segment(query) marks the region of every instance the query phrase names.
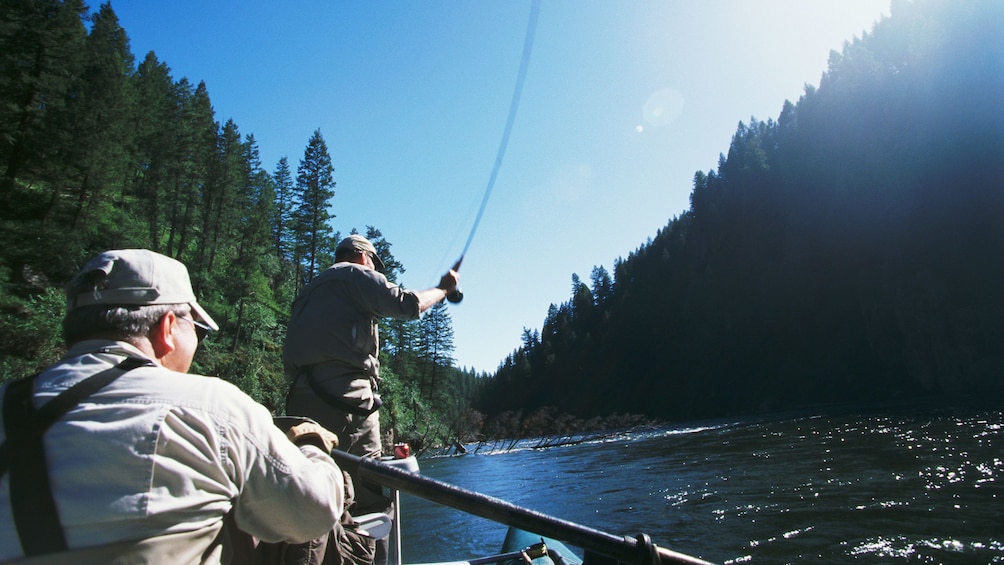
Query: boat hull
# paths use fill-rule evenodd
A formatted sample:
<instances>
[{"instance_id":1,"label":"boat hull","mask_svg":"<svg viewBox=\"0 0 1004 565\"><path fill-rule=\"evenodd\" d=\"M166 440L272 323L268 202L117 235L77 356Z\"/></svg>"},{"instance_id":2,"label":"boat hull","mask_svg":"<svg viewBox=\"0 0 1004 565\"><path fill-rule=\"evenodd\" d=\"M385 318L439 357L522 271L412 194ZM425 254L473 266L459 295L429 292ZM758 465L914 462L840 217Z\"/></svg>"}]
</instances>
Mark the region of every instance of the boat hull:
<instances>
[{"instance_id":1,"label":"boat hull","mask_svg":"<svg viewBox=\"0 0 1004 565\"><path fill-rule=\"evenodd\" d=\"M582 565L582 558L562 542L509 526L502 548L502 553L520 551L543 541L550 552L555 553L561 557L567 565ZM556 565L554 560L548 556L532 559L533 565ZM503 561L503 565L524 565L522 560Z\"/></svg>"}]
</instances>

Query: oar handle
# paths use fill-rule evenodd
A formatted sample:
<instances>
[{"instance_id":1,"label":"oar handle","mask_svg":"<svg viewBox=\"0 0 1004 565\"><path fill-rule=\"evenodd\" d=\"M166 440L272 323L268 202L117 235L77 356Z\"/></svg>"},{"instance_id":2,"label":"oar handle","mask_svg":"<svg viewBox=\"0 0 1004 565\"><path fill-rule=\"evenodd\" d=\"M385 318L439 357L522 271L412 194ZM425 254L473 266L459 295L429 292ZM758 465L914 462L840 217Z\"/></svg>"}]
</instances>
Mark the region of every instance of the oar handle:
<instances>
[{"instance_id":1,"label":"oar handle","mask_svg":"<svg viewBox=\"0 0 1004 565\"><path fill-rule=\"evenodd\" d=\"M340 466L362 482L371 482L404 492L484 518L546 537L564 541L572 545L613 558L624 563L635 563L639 565L652 565L652 556L647 554L645 547L634 538L620 537L514 505L506 501L470 491L417 474L386 465L373 458L361 458L336 449L330 454ZM661 563L708 564L701 559L656 546Z\"/></svg>"}]
</instances>

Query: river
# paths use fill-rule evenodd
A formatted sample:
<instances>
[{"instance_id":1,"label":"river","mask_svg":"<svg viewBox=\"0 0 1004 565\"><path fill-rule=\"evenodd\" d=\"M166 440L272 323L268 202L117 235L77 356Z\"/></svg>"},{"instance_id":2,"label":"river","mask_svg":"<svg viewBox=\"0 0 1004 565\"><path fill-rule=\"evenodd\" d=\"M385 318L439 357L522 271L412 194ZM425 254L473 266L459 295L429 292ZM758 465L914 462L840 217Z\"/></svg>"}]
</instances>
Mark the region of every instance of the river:
<instances>
[{"instance_id":1,"label":"river","mask_svg":"<svg viewBox=\"0 0 1004 565\"><path fill-rule=\"evenodd\" d=\"M1004 563L1004 410L923 410L899 408L824 415L792 415L767 419L706 422L623 434L593 442L539 450L517 449L504 453L420 458L423 475L616 535L649 534L658 545L720 563L896 563ZM407 495L402 495L403 556L406 563L467 559L498 552L506 527Z\"/></svg>"}]
</instances>

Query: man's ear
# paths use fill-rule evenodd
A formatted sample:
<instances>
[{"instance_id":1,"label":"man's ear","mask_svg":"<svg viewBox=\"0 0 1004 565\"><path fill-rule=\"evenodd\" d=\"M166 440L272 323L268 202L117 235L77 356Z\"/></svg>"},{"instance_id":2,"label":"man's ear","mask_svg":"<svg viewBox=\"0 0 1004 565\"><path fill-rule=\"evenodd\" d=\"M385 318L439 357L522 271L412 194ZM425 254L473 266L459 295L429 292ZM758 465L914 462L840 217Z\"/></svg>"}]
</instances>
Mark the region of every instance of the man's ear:
<instances>
[{"instance_id":1,"label":"man's ear","mask_svg":"<svg viewBox=\"0 0 1004 565\"><path fill-rule=\"evenodd\" d=\"M175 330L177 326L175 322L176 316L174 312L168 311L165 315L152 326L148 338L158 361L172 352L177 348Z\"/></svg>"}]
</instances>

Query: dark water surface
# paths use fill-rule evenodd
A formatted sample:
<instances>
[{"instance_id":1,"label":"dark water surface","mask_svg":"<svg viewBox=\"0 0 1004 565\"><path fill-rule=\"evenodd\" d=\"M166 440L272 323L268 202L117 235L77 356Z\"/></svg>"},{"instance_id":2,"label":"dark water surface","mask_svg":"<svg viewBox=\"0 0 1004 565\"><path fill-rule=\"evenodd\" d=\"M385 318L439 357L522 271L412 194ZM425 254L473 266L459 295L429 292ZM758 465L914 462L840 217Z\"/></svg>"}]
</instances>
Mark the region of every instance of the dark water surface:
<instances>
[{"instance_id":1,"label":"dark water surface","mask_svg":"<svg viewBox=\"0 0 1004 565\"><path fill-rule=\"evenodd\" d=\"M626 434L603 441L541 450L523 449L500 454L421 458L423 475L620 536L648 533L658 545L720 563L849 563L1004 563L1004 410L893 411L720 422ZM407 495L403 496L404 561L412 563L466 559L498 552L506 527Z\"/></svg>"}]
</instances>

